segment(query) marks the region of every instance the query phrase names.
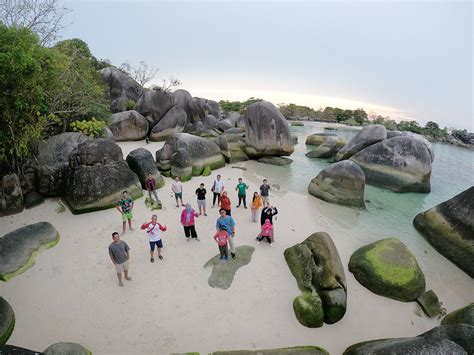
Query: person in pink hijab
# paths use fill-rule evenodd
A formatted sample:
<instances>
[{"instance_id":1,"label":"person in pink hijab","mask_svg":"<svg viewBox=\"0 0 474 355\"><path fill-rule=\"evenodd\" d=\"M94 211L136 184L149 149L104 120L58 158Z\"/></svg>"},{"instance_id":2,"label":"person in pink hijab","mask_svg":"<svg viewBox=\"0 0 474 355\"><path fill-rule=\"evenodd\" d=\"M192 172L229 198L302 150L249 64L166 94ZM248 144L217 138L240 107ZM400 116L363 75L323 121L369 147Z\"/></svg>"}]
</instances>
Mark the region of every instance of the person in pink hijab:
<instances>
[{"instance_id":1,"label":"person in pink hijab","mask_svg":"<svg viewBox=\"0 0 474 355\"><path fill-rule=\"evenodd\" d=\"M274 239L273 236L273 225L271 224L269 219L266 219L264 224L261 227L261 232L257 238L258 245L264 239L266 239L269 244L270 242L270 246L273 246Z\"/></svg>"}]
</instances>

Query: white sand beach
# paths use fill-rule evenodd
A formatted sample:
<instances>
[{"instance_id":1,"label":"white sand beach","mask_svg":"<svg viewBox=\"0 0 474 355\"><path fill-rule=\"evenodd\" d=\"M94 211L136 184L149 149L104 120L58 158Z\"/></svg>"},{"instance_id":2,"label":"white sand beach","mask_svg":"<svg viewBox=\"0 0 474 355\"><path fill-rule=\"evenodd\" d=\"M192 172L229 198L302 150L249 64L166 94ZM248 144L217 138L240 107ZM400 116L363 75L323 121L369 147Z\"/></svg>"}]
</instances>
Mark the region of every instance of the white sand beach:
<instances>
[{"instance_id":1,"label":"white sand beach","mask_svg":"<svg viewBox=\"0 0 474 355\"><path fill-rule=\"evenodd\" d=\"M236 193L234 189L240 176L250 185L248 199L261 183L261 178L255 170L259 163L245 162L226 166L208 177L197 177L184 184L184 199L196 208L195 189L203 181L208 189L208 216L197 217L196 228L201 241L186 242L179 220L181 209L176 207L171 192L171 179L166 178L166 185L158 193L165 207L157 212L158 221L169 228L164 234L164 260L150 263L147 234L138 229L152 214L145 206L143 197L135 201L133 231L127 231L122 238L131 246L130 275L133 279L120 288L107 250L113 231L121 232L121 217L115 209L77 215L56 212L58 198L48 199L44 204L16 215L0 218L0 236L33 222L48 221L59 231L61 240L56 246L39 254L33 267L10 281L0 283L0 294L14 307L16 326L8 343L39 351L56 342L67 341L80 343L95 354L162 354L191 351L206 353L219 350L259 349L307 345L319 345L333 354L341 354L350 344L379 338L415 336L437 326L440 321L415 312L418 306L414 303L404 303L375 295L357 282L347 268L351 253L366 243L387 237L374 230L372 235L356 235L351 229L353 219L344 220L348 208L330 205L311 196L287 191L284 186L271 192L271 202L280 210L275 224L275 244L272 248L267 243L255 244L260 225L250 221L250 209L236 208ZM292 308L293 300L300 292L283 256L284 250L318 231L328 231L337 247L345 269L348 288L348 311L340 322L315 329L306 328L298 322ZM236 246L249 245L256 247L250 264L239 269L230 288L226 290L211 288L206 281L212 270L203 268L204 264L219 252L213 239L218 208L210 209L210 187L217 173L221 174L226 186L231 192L232 214L236 222ZM420 236L416 243L424 243L426 248L412 250L425 273L427 289L434 289L448 313L473 301L474 284L471 278L438 253ZM143 145L153 153L164 143L120 142L125 158L130 150ZM321 214L322 205L335 212L331 216ZM245 171L231 166L253 167ZM271 179L270 184L280 183Z\"/></svg>"}]
</instances>

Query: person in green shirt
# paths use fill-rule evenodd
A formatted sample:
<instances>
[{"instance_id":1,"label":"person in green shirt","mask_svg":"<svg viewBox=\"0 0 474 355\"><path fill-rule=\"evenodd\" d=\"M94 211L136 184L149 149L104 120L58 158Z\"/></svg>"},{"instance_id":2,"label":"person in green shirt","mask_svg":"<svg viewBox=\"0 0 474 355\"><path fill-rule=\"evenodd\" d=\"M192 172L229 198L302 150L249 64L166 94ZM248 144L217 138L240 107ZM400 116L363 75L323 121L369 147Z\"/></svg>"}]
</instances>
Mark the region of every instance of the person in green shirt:
<instances>
[{"instance_id":1,"label":"person in green shirt","mask_svg":"<svg viewBox=\"0 0 474 355\"><path fill-rule=\"evenodd\" d=\"M241 204L243 200L243 202L244 208L247 209L246 202L246 191L249 187L247 184L242 181L242 178L239 178L238 181L239 182L236 187L235 190L238 191L238 202L237 209Z\"/></svg>"}]
</instances>

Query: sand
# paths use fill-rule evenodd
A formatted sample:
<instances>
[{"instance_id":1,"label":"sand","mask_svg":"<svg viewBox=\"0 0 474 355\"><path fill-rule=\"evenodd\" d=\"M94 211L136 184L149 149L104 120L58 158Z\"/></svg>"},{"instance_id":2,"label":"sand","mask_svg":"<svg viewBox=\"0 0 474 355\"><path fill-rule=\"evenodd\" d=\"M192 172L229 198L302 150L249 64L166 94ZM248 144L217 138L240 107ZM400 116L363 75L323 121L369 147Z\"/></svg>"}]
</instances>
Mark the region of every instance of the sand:
<instances>
[{"instance_id":1,"label":"sand","mask_svg":"<svg viewBox=\"0 0 474 355\"><path fill-rule=\"evenodd\" d=\"M272 248L267 243L256 244L255 237L259 231L259 224L250 221L250 209L235 208L236 193L231 192L232 212L237 224L236 246L251 245L256 249L249 264L239 269L231 286L226 290L209 287L207 280L212 270L203 265L219 251L213 239L217 209L208 208L208 216L197 217L196 228L201 241L187 242L179 222L180 208L176 207L171 192L171 179L165 178L166 185L158 192L165 208L158 212L158 221L169 226L164 235L164 260L150 264L147 234L138 229L140 224L150 219L152 213L146 209L143 198L136 200L133 224L135 231L127 231L123 238L131 247L130 275L134 279L120 288L107 251L112 232L121 230L120 214L114 209L73 216L68 210L62 213L55 212L58 199L49 199L42 205L13 216L0 218L0 236L29 223L44 221L52 223L60 233L61 240L55 247L39 254L33 267L5 284L0 282L0 294L10 302L16 314L16 326L8 343L39 351L58 341L78 342L96 354L162 354L191 351L206 353L219 350L275 348L302 345L316 345L324 347L333 354L340 354L352 343L379 338L414 336L440 324L440 320L418 315L416 303L403 303L373 294L358 283L346 268L351 254L359 246L387 236L352 234L350 221L334 222L343 213L346 207L332 206L334 214L322 216L320 207L326 203L311 196L286 191L284 186L271 194L271 201L280 211L275 224L275 244ZM300 293L283 256L284 249L300 242L315 231L327 231L338 248L345 269L348 287L348 310L343 319L335 324L311 330L299 324L292 310L293 299ZM473 301L474 289L472 279L436 252L426 243L426 251L415 255L422 263L428 289L434 289L449 312ZM261 176L228 165L219 171L227 187L233 190L240 176L250 184L249 195L261 184ZM196 207L194 191L201 182L205 183L210 201L210 187L215 176L214 171L211 176L194 178L184 184L184 200ZM153 154L162 143L127 142L120 144L125 154L139 146L146 146ZM255 166L255 162L232 164L238 166Z\"/></svg>"}]
</instances>

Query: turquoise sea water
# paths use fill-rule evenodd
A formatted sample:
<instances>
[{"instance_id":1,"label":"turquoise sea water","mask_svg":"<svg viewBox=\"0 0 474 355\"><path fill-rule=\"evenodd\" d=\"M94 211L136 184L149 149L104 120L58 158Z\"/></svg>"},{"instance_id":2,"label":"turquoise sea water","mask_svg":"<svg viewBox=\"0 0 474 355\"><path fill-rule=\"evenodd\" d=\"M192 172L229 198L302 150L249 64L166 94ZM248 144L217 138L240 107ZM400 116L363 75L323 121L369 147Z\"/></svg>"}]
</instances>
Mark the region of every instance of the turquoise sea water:
<instances>
[{"instance_id":1,"label":"turquoise sea water","mask_svg":"<svg viewBox=\"0 0 474 355\"><path fill-rule=\"evenodd\" d=\"M377 234L376 240L382 237L395 236L415 248L426 248L426 244L414 228L412 224L413 219L418 213L426 210L452 197L468 188L474 184L474 152L466 149L450 145L438 143L433 143L435 158L432 168L431 193L398 193L368 185L365 189L365 196L367 211L360 211L342 206L337 208L326 203L321 206L322 215L345 228L352 230L366 242L374 239L373 235ZM335 130L324 130L327 125L316 123L305 123L304 127L291 127L292 134L298 134L298 142L292 155L293 163L284 168L258 164L259 175L267 176L271 180L277 181L283 189L306 194L309 181L332 162L321 159L309 159L304 154L315 147L305 145L306 137L311 134L320 132L335 133L339 136L349 139L359 131L348 127L339 127Z\"/></svg>"}]
</instances>

